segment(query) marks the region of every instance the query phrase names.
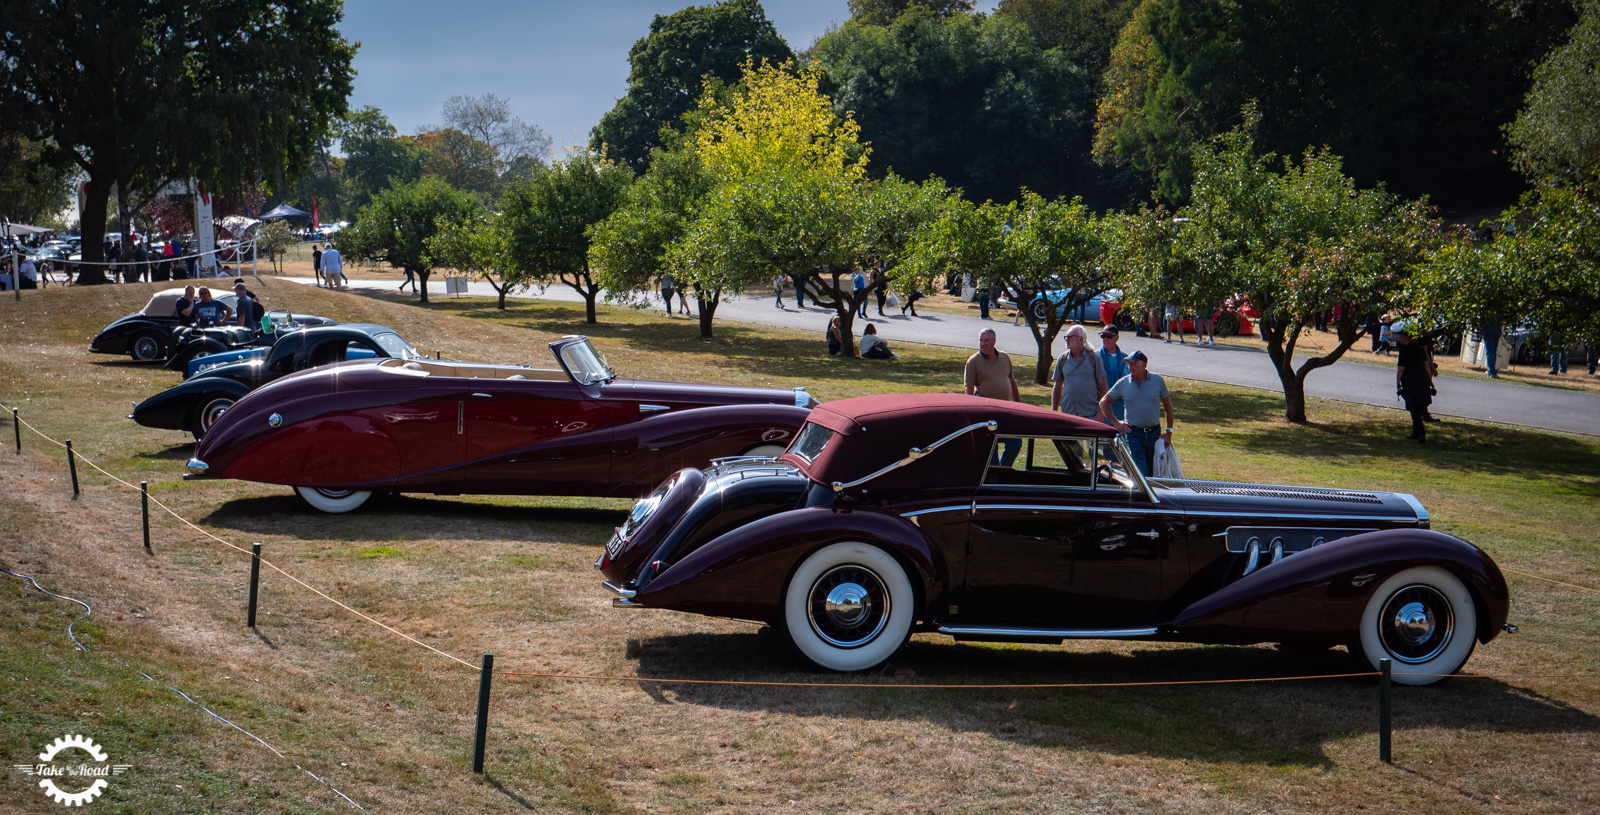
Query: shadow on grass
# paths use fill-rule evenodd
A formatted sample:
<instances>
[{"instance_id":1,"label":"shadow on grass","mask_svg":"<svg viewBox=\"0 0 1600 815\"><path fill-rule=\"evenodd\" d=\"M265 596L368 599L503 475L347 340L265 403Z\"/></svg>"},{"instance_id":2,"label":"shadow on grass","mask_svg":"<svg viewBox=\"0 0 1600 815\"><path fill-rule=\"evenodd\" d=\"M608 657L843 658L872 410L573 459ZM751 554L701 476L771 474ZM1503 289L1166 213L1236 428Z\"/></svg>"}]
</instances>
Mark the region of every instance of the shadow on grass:
<instances>
[{"instance_id":1,"label":"shadow on grass","mask_svg":"<svg viewBox=\"0 0 1600 815\"><path fill-rule=\"evenodd\" d=\"M196 443L191 439L187 442L153 452L136 452L132 454L131 458L138 460L181 461L186 462L191 459L196 448Z\"/></svg>"},{"instance_id":2,"label":"shadow on grass","mask_svg":"<svg viewBox=\"0 0 1600 815\"><path fill-rule=\"evenodd\" d=\"M378 542L462 538L553 542L586 547L604 543L627 510L577 506L522 506L460 501L442 497L403 495L378 495L361 508L346 514L332 515L314 510L285 488L285 495L242 498L225 502L197 521L216 528L241 532L290 536L307 539L355 542Z\"/></svg>"},{"instance_id":3,"label":"shadow on grass","mask_svg":"<svg viewBox=\"0 0 1600 815\"><path fill-rule=\"evenodd\" d=\"M680 685L640 686L658 702L695 704L744 711L779 711L793 715L929 721L952 730L984 729L995 737L1033 745L1097 749L1106 752L1252 764L1331 768L1326 743L1377 734L1378 684L1372 676L1276 682L1134 687L892 690ZM637 659L639 676L808 683L882 683L886 685L970 684L975 685L1068 683L1111 685L1169 680L1198 681L1354 673L1347 652L1290 653L1267 647L1207 646L1157 647L1122 652L953 644L939 637L914 639L891 660L894 670L915 672L912 678L887 678L881 673L835 674L809 670L787 649L779 633L765 629L747 634L703 634L657 637L628 642L628 657ZM1600 724L1600 718L1567 704L1497 680L1458 678L1427 688L1396 687L1392 698L1397 752L1403 752L1407 730L1488 730L1512 733L1590 733Z\"/></svg>"}]
</instances>

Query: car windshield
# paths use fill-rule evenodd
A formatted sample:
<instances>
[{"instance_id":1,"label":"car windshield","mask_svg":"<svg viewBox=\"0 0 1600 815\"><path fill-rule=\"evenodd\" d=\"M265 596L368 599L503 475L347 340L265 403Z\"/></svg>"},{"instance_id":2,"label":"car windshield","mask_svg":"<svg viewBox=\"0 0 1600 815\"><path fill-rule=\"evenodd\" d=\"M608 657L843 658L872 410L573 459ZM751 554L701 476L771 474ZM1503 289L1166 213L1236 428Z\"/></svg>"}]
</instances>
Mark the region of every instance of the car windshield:
<instances>
[{"instance_id":1,"label":"car windshield","mask_svg":"<svg viewBox=\"0 0 1600 815\"><path fill-rule=\"evenodd\" d=\"M585 338L563 346L560 352L562 360L573 377L581 384L587 385L607 381L616 377L615 372L606 365L604 361L592 346L588 339Z\"/></svg>"},{"instance_id":2,"label":"car windshield","mask_svg":"<svg viewBox=\"0 0 1600 815\"><path fill-rule=\"evenodd\" d=\"M375 334L373 339L389 356L401 359L426 359L423 355L407 343L397 334L389 332Z\"/></svg>"},{"instance_id":3,"label":"car windshield","mask_svg":"<svg viewBox=\"0 0 1600 815\"><path fill-rule=\"evenodd\" d=\"M834 435L834 431L821 425L808 421L801 430L789 451L793 454L809 463L815 460L816 456L823 450Z\"/></svg>"}]
</instances>

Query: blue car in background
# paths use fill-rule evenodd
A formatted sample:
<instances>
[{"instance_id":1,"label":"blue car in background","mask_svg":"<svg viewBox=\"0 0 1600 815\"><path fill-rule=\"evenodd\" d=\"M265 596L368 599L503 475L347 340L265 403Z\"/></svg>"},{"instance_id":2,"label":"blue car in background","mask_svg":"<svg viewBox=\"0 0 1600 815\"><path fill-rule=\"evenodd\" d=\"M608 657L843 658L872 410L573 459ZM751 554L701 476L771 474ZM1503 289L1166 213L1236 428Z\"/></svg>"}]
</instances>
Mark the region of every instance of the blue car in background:
<instances>
[{"instance_id":1,"label":"blue car in background","mask_svg":"<svg viewBox=\"0 0 1600 815\"><path fill-rule=\"evenodd\" d=\"M1117 301L1121 299L1121 291L1114 289L1096 294L1086 302L1075 307L1068 314L1067 301L1073 291L1060 289L1048 289L1041 293L1034 293L1027 306L1037 320L1042 321L1046 319L1052 304L1057 314L1064 316L1068 322L1101 322L1101 303L1106 300ZM999 302L1000 307L1011 308L1015 307L1009 293L1002 293Z\"/></svg>"}]
</instances>

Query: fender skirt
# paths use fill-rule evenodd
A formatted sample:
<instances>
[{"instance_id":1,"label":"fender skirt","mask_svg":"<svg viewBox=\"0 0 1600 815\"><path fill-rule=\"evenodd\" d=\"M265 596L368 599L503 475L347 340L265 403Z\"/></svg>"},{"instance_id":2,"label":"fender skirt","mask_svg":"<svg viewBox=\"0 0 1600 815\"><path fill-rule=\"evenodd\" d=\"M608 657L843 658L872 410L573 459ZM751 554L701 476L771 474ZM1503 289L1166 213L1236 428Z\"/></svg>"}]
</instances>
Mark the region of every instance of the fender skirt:
<instances>
[{"instance_id":1,"label":"fender skirt","mask_svg":"<svg viewBox=\"0 0 1600 815\"><path fill-rule=\"evenodd\" d=\"M632 599L640 606L780 624L782 599L788 579L805 556L825 545L848 539L878 545L901 561L918 593L919 619L930 620L929 599L940 596L949 574L933 543L915 526L901 518L874 511L817 507L776 514L743 526L698 548L648 582Z\"/></svg>"},{"instance_id":2,"label":"fender skirt","mask_svg":"<svg viewBox=\"0 0 1600 815\"><path fill-rule=\"evenodd\" d=\"M1479 607L1477 638L1486 643L1500 632L1509 614L1509 592L1501 572L1486 553L1464 540L1431 530L1391 529L1358 535L1326 543L1264 567L1205 597L1177 614L1171 627L1176 639L1220 643L1280 642L1334 644L1345 643L1356 631L1372 591L1387 578L1410 567L1438 566L1454 574L1471 590Z\"/></svg>"}]
</instances>

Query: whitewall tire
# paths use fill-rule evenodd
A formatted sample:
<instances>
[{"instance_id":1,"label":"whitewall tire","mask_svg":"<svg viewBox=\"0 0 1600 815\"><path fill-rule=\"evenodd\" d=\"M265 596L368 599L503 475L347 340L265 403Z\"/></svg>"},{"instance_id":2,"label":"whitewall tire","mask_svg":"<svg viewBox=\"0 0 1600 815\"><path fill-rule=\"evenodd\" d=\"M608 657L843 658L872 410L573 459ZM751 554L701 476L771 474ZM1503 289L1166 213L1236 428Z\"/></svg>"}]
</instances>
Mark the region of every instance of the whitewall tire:
<instances>
[{"instance_id":1,"label":"whitewall tire","mask_svg":"<svg viewBox=\"0 0 1600 815\"><path fill-rule=\"evenodd\" d=\"M192 426L192 432L198 442L210 429L226 410L232 407L236 400L230 396L215 396L206 399L197 411Z\"/></svg>"},{"instance_id":2,"label":"whitewall tire","mask_svg":"<svg viewBox=\"0 0 1600 815\"><path fill-rule=\"evenodd\" d=\"M354 510L365 504L372 495L371 491L333 489L302 486L295 486L294 489L301 499L313 508L332 514L346 513Z\"/></svg>"},{"instance_id":3,"label":"whitewall tire","mask_svg":"<svg viewBox=\"0 0 1600 815\"><path fill-rule=\"evenodd\" d=\"M1460 669L1474 650L1477 634L1477 611L1470 592L1459 578L1442 568L1429 566L1406 569L1385 580L1371 596L1364 611L1358 638L1351 648L1361 661L1375 669L1380 659L1390 658L1394 682L1407 685L1426 685L1435 683Z\"/></svg>"},{"instance_id":4,"label":"whitewall tire","mask_svg":"<svg viewBox=\"0 0 1600 815\"><path fill-rule=\"evenodd\" d=\"M799 654L819 667L836 671L861 671L877 666L891 657L907 640L915 614L915 591L904 569L896 559L878 546L857 542L840 542L825 547L808 556L796 571L785 591L783 609L785 631Z\"/></svg>"}]
</instances>

